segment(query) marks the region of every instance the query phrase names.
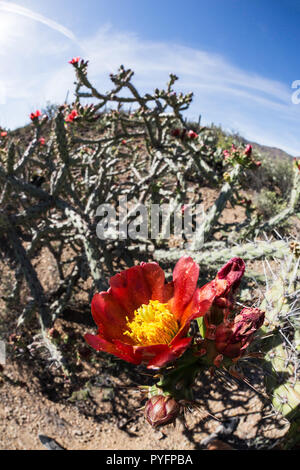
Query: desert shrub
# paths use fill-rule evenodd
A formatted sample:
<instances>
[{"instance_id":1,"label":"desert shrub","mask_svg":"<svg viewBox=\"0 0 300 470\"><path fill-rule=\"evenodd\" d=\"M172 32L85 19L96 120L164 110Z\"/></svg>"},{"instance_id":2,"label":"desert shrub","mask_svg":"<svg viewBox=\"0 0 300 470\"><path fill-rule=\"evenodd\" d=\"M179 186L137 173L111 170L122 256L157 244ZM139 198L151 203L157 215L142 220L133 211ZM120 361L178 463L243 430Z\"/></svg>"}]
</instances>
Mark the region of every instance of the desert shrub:
<instances>
[{"instance_id":1,"label":"desert shrub","mask_svg":"<svg viewBox=\"0 0 300 470\"><path fill-rule=\"evenodd\" d=\"M263 189L258 193L257 193L254 199L255 204L257 208L259 214L261 214L265 220L273 216L283 210L286 204L284 200L278 196L278 195L275 191L271 191L267 189Z\"/></svg>"},{"instance_id":2,"label":"desert shrub","mask_svg":"<svg viewBox=\"0 0 300 470\"><path fill-rule=\"evenodd\" d=\"M248 189L252 189L256 191L263 189L271 191L277 191L280 197L287 200L291 190L293 182L293 164L292 159L272 158L263 155L258 158L262 163L260 173L249 171L246 186Z\"/></svg>"}]
</instances>

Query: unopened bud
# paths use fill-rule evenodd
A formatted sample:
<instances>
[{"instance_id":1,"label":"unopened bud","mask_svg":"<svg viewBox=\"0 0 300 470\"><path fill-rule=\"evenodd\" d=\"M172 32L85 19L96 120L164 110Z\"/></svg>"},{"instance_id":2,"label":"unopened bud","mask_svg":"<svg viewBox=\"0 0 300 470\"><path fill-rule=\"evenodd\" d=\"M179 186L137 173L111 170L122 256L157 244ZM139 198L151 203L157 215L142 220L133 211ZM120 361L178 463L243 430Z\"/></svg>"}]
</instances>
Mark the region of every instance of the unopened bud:
<instances>
[{"instance_id":1,"label":"unopened bud","mask_svg":"<svg viewBox=\"0 0 300 470\"><path fill-rule=\"evenodd\" d=\"M180 409L180 405L172 397L168 396L159 395L155 395L148 400L145 407L145 416L150 425L155 428L164 425L174 422L179 413Z\"/></svg>"},{"instance_id":2,"label":"unopened bud","mask_svg":"<svg viewBox=\"0 0 300 470\"><path fill-rule=\"evenodd\" d=\"M252 150L252 146L249 144L248 144L245 149L244 154L248 156L251 156Z\"/></svg>"},{"instance_id":3,"label":"unopened bud","mask_svg":"<svg viewBox=\"0 0 300 470\"><path fill-rule=\"evenodd\" d=\"M237 358L241 356L252 341L254 333L264 324L265 313L257 308L244 308L233 320L224 322L217 327L216 332L215 345L218 352L230 358Z\"/></svg>"}]
</instances>

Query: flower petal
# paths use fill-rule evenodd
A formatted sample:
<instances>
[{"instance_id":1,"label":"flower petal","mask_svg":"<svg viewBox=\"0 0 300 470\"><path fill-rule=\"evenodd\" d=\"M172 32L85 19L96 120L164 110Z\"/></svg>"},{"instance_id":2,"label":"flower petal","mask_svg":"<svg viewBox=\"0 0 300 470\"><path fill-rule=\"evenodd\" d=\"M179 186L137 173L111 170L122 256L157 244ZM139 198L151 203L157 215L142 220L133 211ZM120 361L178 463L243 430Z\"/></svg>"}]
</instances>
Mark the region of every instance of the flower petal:
<instances>
[{"instance_id":1,"label":"flower petal","mask_svg":"<svg viewBox=\"0 0 300 470\"><path fill-rule=\"evenodd\" d=\"M123 333L126 329L126 312L113 295L109 288L108 292L102 292L98 294L95 294L92 300L91 307L93 318L103 336L109 341L113 339L123 339ZM130 338L127 342L130 342Z\"/></svg>"},{"instance_id":2,"label":"flower petal","mask_svg":"<svg viewBox=\"0 0 300 470\"><path fill-rule=\"evenodd\" d=\"M103 338L100 334L94 335L87 333L84 337L88 344L93 348L98 351L103 351L113 355L121 359L134 364L141 364L141 355L135 354L133 350L133 347L129 345L117 344L118 342L116 340L115 344L112 343Z\"/></svg>"},{"instance_id":3,"label":"flower petal","mask_svg":"<svg viewBox=\"0 0 300 470\"><path fill-rule=\"evenodd\" d=\"M187 337L178 340L173 346L165 348L164 350L157 354L155 356L148 364L147 369L158 369L164 366L170 362L174 361L184 353L190 344L192 337Z\"/></svg>"},{"instance_id":4,"label":"flower petal","mask_svg":"<svg viewBox=\"0 0 300 470\"><path fill-rule=\"evenodd\" d=\"M232 258L218 271L216 279L224 279L228 282L228 287L231 291L233 294L239 286L245 271L245 265L244 261L240 258Z\"/></svg>"},{"instance_id":5,"label":"flower petal","mask_svg":"<svg viewBox=\"0 0 300 470\"><path fill-rule=\"evenodd\" d=\"M134 311L143 304L147 304L151 297L151 293L149 287L143 274L143 268L140 266L135 266L125 270L117 274L110 279L111 293L112 291L114 297L118 300L119 304L125 309L128 315L133 314Z\"/></svg>"},{"instance_id":6,"label":"flower petal","mask_svg":"<svg viewBox=\"0 0 300 470\"><path fill-rule=\"evenodd\" d=\"M197 284L199 273L199 266L195 263L191 257L183 256L177 263L174 269L173 274L174 294L173 298L169 302L170 308L173 314L176 316L177 320L180 320L185 308L189 303L194 295Z\"/></svg>"},{"instance_id":7,"label":"flower petal","mask_svg":"<svg viewBox=\"0 0 300 470\"><path fill-rule=\"evenodd\" d=\"M160 266L156 262L146 263L142 262L141 265L144 276L150 290L151 294L151 300L156 300L163 303L167 302L173 293L173 289L169 282L169 284L165 284L165 276L164 272Z\"/></svg>"}]
</instances>

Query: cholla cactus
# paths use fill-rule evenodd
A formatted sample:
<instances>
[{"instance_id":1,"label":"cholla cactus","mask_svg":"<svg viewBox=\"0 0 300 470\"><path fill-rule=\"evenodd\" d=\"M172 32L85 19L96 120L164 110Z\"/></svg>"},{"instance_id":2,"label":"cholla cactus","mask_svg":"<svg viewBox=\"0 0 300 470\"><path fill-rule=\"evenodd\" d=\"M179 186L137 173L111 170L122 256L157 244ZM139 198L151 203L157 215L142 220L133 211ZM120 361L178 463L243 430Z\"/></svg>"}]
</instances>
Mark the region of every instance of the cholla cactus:
<instances>
[{"instance_id":1,"label":"cholla cactus","mask_svg":"<svg viewBox=\"0 0 300 470\"><path fill-rule=\"evenodd\" d=\"M260 306L266 313L266 321L261 330L262 339L261 346L266 353L265 357L267 370L266 381L267 389L270 393L273 405L280 413L290 421L290 429L284 444L285 448L289 448L299 441L300 417L300 407L299 348L300 316L299 312L300 302L299 294L300 290L299 267L300 262L299 253L299 243L294 241L290 243L291 254L284 259L278 266L276 274L270 268L271 276L271 282L266 276L267 288L263 301Z\"/></svg>"},{"instance_id":2,"label":"cholla cactus","mask_svg":"<svg viewBox=\"0 0 300 470\"><path fill-rule=\"evenodd\" d=\"M32 296L16 322L19 327L35 312L38 317L42 332L37 341L46 346L49 356L65 368L64 360L54 337L49 334L56 318L63 314L75 291L86 283L90 285L88 296L92 303L92 311L99 332L85 336L90 346L135 364L145 363L151 368L158 370L159 380L149 392L149 399L156 395L172 398L153 399L147 408L150 422L161 424L174 417L179 408L193 401L192 389L195 378L201 370L221 368L229 370L246 352L263 320L263 312L252 309L237 311L233 298L245 269L242 259L250 260L265 257L284 257L289 247L281 240L266 241L247 238L262 227L250 202L246 203L246 220L234 227L221 221L227 203L243 205L242 182L249 168L260 170L259 162L255 162L251 146L234 146L225 154L211 139L208 129L199 124L192 129L182 115L192 102L192 93L183 94L174 92L176 76L171 74L165 89L141 94L132 83L133 71L121 66L117 73L111 75L112 88L107 94L97 90L88 79L88 62L76 57L69 62L76 74L75 101L59 107L53 119L49 119L38 110L30 114L30 140L28 144L2 129L0 134L0 248L13 267L17 266L15 284L6 301L18 303L24 278ZM109 207L120 215L119 224L123 227L138 224L140 204L147 206L168 204L169 210L158 238L142 235L135 239L119 237L114 224L109 227L113 236L109 239L97 236L99 207ZM168 223L177 210L181 219L191 191L193 205L201 201L201 185L208 185L216 189L216 197L189 240L180 240L180 249L171 250L170 240L166 235ZM34 259L42 255L44 248L50 251L56 266L57 284L51 292L46 291L35 267ZM165 284L163 270L153 261L136 265L142 259L162 261L169 265L180 258L173 272L173 282ZM217 277L201 288L197 288L199 269L196 262L211 270L219 270ZM299 197L299 175L297 171L288 211L281 214L281 219L295 213ZM188 333L191 321L197 318L202 338L198 341ZM129 210L121 216L120 201L126 199ZM124 274L112 275L125 265ZM268 225L274 227L278 220L273 218ZM92 104L82 104L80 100L92 100ZM293 341L297 349L299 345L295 334ZM111 287L106 293L109 277ZM229 259L224 268L218 269ZM241 244L235 243L239 236ZM191 179L194 185L190 192Z\"/></svg>"}]
</instances>

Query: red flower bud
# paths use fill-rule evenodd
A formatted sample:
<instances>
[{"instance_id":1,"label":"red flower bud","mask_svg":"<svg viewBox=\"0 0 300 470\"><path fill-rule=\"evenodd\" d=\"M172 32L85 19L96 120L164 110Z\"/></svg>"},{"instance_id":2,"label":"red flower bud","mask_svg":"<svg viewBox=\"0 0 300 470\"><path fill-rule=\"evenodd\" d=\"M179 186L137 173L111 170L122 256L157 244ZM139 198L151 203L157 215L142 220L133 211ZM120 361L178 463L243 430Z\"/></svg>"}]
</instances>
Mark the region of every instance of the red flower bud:
<instances>
[{"instance_id":1,"label":"red flower bud","mask_svg":"<svg viewBox=\"0 0 300 470\"><path fill-rule=\"evenodd\" d=\"M41 111L40 110L36 110L36 111L34 114L33 111L30 115L30 119L33 121L37 120L41 115Z\"/></svg>"},{"instance_id":2,"label":"red flower bud","mask_svg":"<svg viewBox=\"0 0 300 470\"><path fill-rule=\"evenodd\" d=\"M188 131L187 135L190 139L194 139L198 137L198 134L195 132L191 130L189 131Z\"/></svg>"},{"instance_id":3,"label":"red flower bud","mask_svg":"<svg viewBox=\"0 0 300 470\"><path fill-rule=\"evenodd\" d=\"M255 165L258 167L262 166L261 165L261 163L262 162L259 161L255 162Z\"/></svg>"},{"instance_id":4,"label":"red flower bud","mask_svg":"<svg viewBox=\"0 0 300 470\"><path fill-rule=\"evenodd\" d=\"M233 307L234 300L234 296L239 286L245 270L245 262L240 258L233 258L225 264L218 272L216 277L210 284L212 289L215 290L215 297L211 307L204 317L206 329L205 338L214 340L215 336L216 325L221 324L229 315Z\"/></svg>"},{"instance_id":5,"label":"red flower bud","mask_svg":"<svg viewBox=\"0 0 300 470\"><path fill-rule=\"evenodd\" d=\"M73 59L68 62L73 65L78 64L78 63L80 59L80 57L73 57L75 58L71 58Z\"/></svg>"},{"instance_id":6,"label":"red flower bud","mask_svg":"<svg viewBox=\"0 0 300 470\"><path fill-rule=\"evenodd\" d=\"M148 400L145 407L145 416L150 425L155 428L164 425L174 422L180 411L180 405L172 397L168 396L159 395L155 395Z\"/></svg>"},{"instance_id":7,"label":"red flower bud","mask_svg":"<svg viewBox=\"0 0 300 470\"><path fill-rule=\"evenodd\" d=\"M220 280L224 279L227 281L229 290L233 293L238 289L240 283L245 271L245 265L244 261L240 258L233 258L228 262L218 271L217 275L217 279Z\"/></svg>"},{"instance_id":8,"label":"red flower bud","mask_svg":"<svg viewBox=\"0 0 300 470\"><path fill-rule=\"evenodd\" d=\"M75 109L73 110L72 110L70 114L69 114L65 120L67 122L73 122L76 117L78 117L78 113Z\"/></svg>"},{"instance_id":9,"label":"red flower bud","mask_svg":"<svg viewBox=\"0 0 300 470\"><path fill-rule=\"evenodd\" d=\"M45 138L44 137L40 137L38 142L40 142L38 143L42 146L45 145Z\"/></svg>"},{"instance_id":10,"label":"red flower bud","mask_svg":"<svg viewBox=\"0 0 300 470\"><path fill-rule=\"evenodd\" d=\"M246 147L245 152L244 150L244 154L250 157L252 153L252 147L249 143Z\"/></svg>"},{"instance_id":11,"label":"red flower bud","mask_svg":"<svg viewBox=\"0 0 300 470\"><path fill-rule=\"evenodd\" d=\"M257 308L245 308L231 321L226 320L217 327L215 337L215 345L218 352L230 358L237 358L241 356L252 341L254 333L262 326L266 314Z\"/></svg>"},{"instance_id":12,"label":"red flower bud","mask_svg":"<svg viewBox=\"0 0 300 470\"><path fill-rule=\"evenodd\" d=\"M182 204L181 209L182 214L184 214L184 213L188 207L187 205L183 205Z\"/></svg>"}]
</instances>

